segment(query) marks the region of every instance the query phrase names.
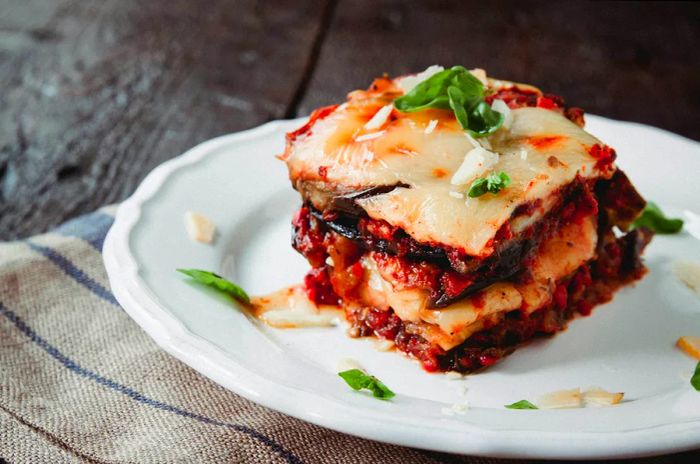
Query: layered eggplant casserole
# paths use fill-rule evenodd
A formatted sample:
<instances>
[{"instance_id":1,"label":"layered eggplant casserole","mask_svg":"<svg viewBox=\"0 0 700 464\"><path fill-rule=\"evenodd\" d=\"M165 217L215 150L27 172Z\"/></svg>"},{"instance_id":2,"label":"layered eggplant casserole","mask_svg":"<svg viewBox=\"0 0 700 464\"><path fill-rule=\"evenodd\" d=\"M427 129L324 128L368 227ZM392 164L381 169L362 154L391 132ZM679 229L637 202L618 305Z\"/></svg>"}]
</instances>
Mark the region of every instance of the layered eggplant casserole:
<instances>
[{"instance_id":1,"label":"layered eggplant casserole","mask_svg":"<svg viewBox=\"0 0 700 464\"><path fill-rule=\"evenodd\" d=\"M593 307L611 299L616 289L645 275L640 255L651 238L650 231L629 228L646 203L615 163L615 151L584 130L584 112L532 86L488 78L484 71L434 66L417 75L377 78L368 89L351 92L345 103L317 109L304 126L289 134L283 156L293 186L304 202L293 218L293 246L312 266L304 281L307 297L317 304L341 305L353 337L374 336L393 341L396 348L419 360L426 370L468 372L491 366L529 339L562 331L573 316L590 314Z\"/></svg>"}]
</instances>

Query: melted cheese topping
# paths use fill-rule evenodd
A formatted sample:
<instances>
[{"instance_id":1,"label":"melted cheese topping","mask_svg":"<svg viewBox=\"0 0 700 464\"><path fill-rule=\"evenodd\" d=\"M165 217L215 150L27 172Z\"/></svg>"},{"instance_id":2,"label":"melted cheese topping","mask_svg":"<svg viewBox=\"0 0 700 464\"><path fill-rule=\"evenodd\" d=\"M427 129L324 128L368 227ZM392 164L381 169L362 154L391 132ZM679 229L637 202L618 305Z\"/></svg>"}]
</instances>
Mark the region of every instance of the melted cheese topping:
<instances>
[{"instance_id":1,"label":"melted cheese topping","mask_svg":"<svg viewBox=\"0 0 700 464\"><path fill-rule=\"evenodd\" d=\"M584 178L599 177L595 159L587 152L598 140L558 113L540 108L523 108L512 110L510 128L503 128L483 141L491 144L492 151L500 154L498 161L489 169L493 172L505 171L512 180L510 186L496 195L487 194L477 198L458 198L450 181L473 147L467 134L460 128L451 111L437 110L402 113L395 110L383 124L380 135L364 136L377 130L365 127L377 114L403 92L392 81L385 81L381 91L357 91L350 94L348 102L312 122L306 131L291 137L282 159L287 163L292 181L309 181L318 183L331 191L345 191L376 186L406 184L409 188L399 187L387 193L356 200L371 218L384 220L403 229L417 241L447 245L462 250L469 255L484 256L491 253L490 241L519 205L553 195L579 175Z\"/></svg>"}]
</instances>

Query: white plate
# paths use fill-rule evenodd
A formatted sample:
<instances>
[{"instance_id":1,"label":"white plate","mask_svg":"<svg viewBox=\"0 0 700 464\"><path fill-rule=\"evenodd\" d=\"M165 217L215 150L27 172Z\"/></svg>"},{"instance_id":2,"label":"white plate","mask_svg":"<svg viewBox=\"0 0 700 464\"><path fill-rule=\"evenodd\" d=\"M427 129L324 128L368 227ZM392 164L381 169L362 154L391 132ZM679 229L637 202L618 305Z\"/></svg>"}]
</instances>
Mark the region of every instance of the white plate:
<instances>
[{"instance_id":1,"label":"white plate","mask_svg":"<svg viewBox=\"0 0 700 464\"><path fill-rule=\"evenodd\" d=\"M156 168L120 209L106 242L104 256L112 288L126 311L168 352L225 387L253 401L304 420L350 434L391 443L448 452L505 457L586 458L643 456L700 447L700 395L688 383L695 362L673 346L679 335L700 335L700 299L674 279L670 269L675 258L700 260L700 235L697 221L677 236L656 236L645 256L651 273L634 287L622 289L612 303L597 307L591 317L574 320L568 330L552 338L531 343L489 370L457 381L423 371L417 363L400 354L375 351L372 341L347 338L344 327L282 330L265 327L224 298L188 283L174 268L193 267L217 271L240 284L251 294L265 293L301 281L308 265L290 246L290 217L301 201L289 184L285 166L273 156L282 152L285 131L298 127L303 120L273 122L252 130L211 140ZM700 144L655 128L588 116L588 129L618 151L620 164L642 193L672 214L700 213ZM613 408L564 410L507 410L502 405L561 389L589 386L625 392L625 402ZM335 373L338 359L352 356L398 394L387 403L350 390ZM189 208L213 218L220 232L214 246L195 244L186 236L182 214ZM464 415L446 416L441 409L466 401L472 406ZM465 397L461 385L469 386Z\"/></svg>"}]
</instances>

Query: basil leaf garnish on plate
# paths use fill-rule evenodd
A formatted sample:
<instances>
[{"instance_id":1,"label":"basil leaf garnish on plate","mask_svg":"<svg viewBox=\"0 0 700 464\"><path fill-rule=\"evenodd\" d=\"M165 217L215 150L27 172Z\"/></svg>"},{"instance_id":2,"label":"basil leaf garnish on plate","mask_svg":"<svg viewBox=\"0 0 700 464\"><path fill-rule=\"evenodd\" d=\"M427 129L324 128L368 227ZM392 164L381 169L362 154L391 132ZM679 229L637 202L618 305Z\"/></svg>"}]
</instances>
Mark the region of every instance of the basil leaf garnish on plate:
<instances>
[{"instance_id":1,"label":"basil leaf garnish on plate","mask_svg":"<svg viewBox=\"0 0 700 464\"><path fill-rule=\"evenodd\" d=\"M661 234L674 234L680 232L683 226L683 220L676 218L670 218L666 217L659 207L654 202L648 202L642 214L634 221L633 226L635 228L646 228Z\"/></svg>"},{"instance_id":2,"label":"basil leaf garnish on plate","mask_svg":"<svg viewBox=\"0 0 700 464\"><path fill-rule=\"evenodd\" d=\"M395 396L395 393L393 392L377 378L366 373L359 369L352 369L340 372L337 374L354 390L366 389L371 391L374 397L383 400L387 400Z\"/></svg>"},{"instance_id":3,"label":"basil leaf garnish on plate","mask_svg":"<svg viewBox=\"0 0 700 464\"><path fill-rule=\"evenodd\" d=\"M693 376L691 378L690 382L696 391L700 391L700 362L697 363Z\"/></svg>"},{"instance_id":4,"label":"basil leaf garnish on plate","mask_svg":"<svg viewBox=\"0 0 700 464\"><path fill-rule=\"evenodd\" d=\"M504 172L500 172L491 174L484 178L476 179L472 184L468 192L468 196L473 198L478 197L490 192L490 193L495 194L506 188L510 184L511 180L509 176Z\"/></svg>"},{"instance_id":5,"label":"basil leaf garnish on plate","mask_svg":"<svg viewBox=\"0 0 700 464\"><path fill-rule=\"evenodd\" d=\"M401 112L414 112L429 109L451 109L461 127L475 137L483 137L496 131L503 123L504 115L494 110L484 101L485 91L483 83L462 66L456 66L439 72L415 86L410 92L394 100L394 107Z\"/></svg>"},{"instance_id":6,"label":"basil leaf garnish on plate","mask_svg":"<svg viewBox=\"0 0 700 464\"><path fill-rule=\"evenodd\" d=\"M177 271L186 275L192 278L196 281L211 287L219 291L227 294L239 301L246 304L250 304L250 299L247 293L239 286L227 280L215 273L208 271L196 269L177 269Z\"/></svg>"},{"instance_id":7,"label":"basil leaf garnish on plate","mask_svg":"<svg viewBox=\"0 0 700 464\"><path fill-rule=\"evenodd\" d=\"M521 400L516 402L509 405L505 405L506 408L511 409L538 409L538 407L526 400Z\"/></svg>"}]
</instances>

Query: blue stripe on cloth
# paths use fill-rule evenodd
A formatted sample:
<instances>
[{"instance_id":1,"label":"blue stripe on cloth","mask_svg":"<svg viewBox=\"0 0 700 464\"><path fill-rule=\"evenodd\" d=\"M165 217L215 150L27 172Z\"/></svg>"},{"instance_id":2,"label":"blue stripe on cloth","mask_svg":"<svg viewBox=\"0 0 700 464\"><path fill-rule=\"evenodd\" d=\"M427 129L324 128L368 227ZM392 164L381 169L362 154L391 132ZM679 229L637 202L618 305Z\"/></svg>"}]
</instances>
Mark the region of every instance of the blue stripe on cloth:
<instances>
[{"instance_id":1,"label":"blue stripe on cloth","mask_svg":"<svg viewBox=\"0 0 700 464\"><path fill-rule=\"evenodd\" d=\"M294 464L302 464L301 459L271 438L249 427L238 424L229 423L184 410L157 400L152 399L129 387L107 378L79 365L39 335L30 327L15 313L0 302L0 313L33 342L65 367L76 374L96 382L101 385L123 394L134 400L158 409L196 420L205 424L226 427L235 431L245 434L269 447L287 462Z\"/></svg>"},{"instance_id":2,"label":"blue stripe on cloth","mask_svg":"<svg viewBox=\"0 0 700 464\"><path fill-rule=\"evenodd\" d=\"M119 307L121 307L111 292L107 289L91 278L69 260L52 248L27 241L28 246L33 250L38 252L48 259L61 269L64 273L88 289L93 293L108 302Z\"/></svg>"},{"instance_id":3,"label":"blue stripe on cloth","mask_svg":"<svg viewBox=\"0 0 700 464\"><path fill-rule=\"evenodd\" d=\"M52 232L65 236L77 237L84 240L95 248L97 251L102 252L105 236L115 220L111 215L99 211L90 214L84 215L69 221L57 227Z\"/></svg>"}]
</instances>

